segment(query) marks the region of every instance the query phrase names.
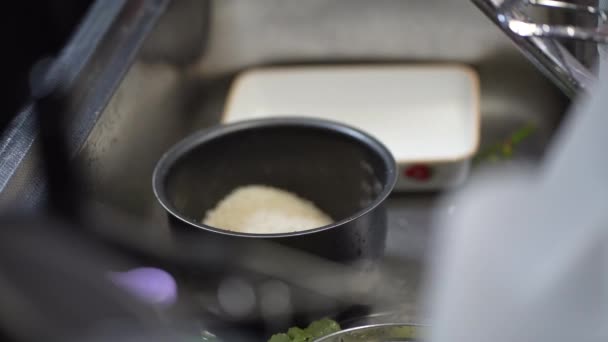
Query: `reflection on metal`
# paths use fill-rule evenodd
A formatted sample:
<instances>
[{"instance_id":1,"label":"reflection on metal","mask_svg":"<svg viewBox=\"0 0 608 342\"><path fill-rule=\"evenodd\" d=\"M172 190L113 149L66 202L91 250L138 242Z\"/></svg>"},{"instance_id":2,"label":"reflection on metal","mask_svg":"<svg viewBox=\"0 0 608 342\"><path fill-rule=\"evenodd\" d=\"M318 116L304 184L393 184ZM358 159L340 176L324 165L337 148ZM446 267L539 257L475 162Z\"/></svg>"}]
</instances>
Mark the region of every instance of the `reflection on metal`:
<instances>
[{"instance_id":1,"label":"reflection on metal","mask_svg":"<svg viewBox=\"0 0 608 342\"><path fill-rule=\"evenodd\" d=\"M573 96L580 90L587 90L596 78L594 74L571 54L562 44L552 39L564 39L588 41L603 44L608 42L608 32L602 26L608 16L607 12L595 6L586 6L562 1L548 0L505 0L501 2L494 0L471 0L509 36L532 62L536 65L569 96ZM554 10L558 10L595 15L599 24L597 27L586 27L575 25L556 25L536 22L528 17L526 11L531 7L539 7Z\"/></svg>"}]
</instances>

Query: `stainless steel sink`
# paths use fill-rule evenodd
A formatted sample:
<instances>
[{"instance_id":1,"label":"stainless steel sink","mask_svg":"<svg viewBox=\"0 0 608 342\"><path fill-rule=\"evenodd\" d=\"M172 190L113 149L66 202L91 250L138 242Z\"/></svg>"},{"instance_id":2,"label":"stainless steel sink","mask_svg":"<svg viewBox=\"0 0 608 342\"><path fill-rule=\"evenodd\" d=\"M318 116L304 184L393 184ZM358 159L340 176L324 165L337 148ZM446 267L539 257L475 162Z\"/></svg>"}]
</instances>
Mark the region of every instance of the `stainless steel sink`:
<instances>
[{"instance_id":1,"label":"stainless steel sink","mask_svg":"<svg viewBox=\"0 0 608 342\"><path fill-rule=\"evenodd\" d=\"M165 216L152 194L151 176L154 165L165 150L191 132L217 124L231 81L239 71L259 65L293 64L431 62L458 62L473 65L481 78L482 146L504 139L511 132L526 123L534 123L538 129L516 152L515 158L539 161L569 102L558 90L521 56L508 39L467 0L377 0L311 0L307 1L285 0L220 0L211 2L209 35L192 33L179 48L171 45L172 30L178 25L201 25L206 7L182 8L169 13L153 34L106 107L76 158L86 178L86 184L95 200L141 220L157 223L149 227L164 227ZM396 194L388 202L390 230L385 266L392 270L403 302L413 315L427 246L432 210L440 194ZM169 44L173 56L169 59L162 44ZM195 49L188 45L203 39ZM459 210L455 202L452 210Z\"/></svg>"}]
</instances>

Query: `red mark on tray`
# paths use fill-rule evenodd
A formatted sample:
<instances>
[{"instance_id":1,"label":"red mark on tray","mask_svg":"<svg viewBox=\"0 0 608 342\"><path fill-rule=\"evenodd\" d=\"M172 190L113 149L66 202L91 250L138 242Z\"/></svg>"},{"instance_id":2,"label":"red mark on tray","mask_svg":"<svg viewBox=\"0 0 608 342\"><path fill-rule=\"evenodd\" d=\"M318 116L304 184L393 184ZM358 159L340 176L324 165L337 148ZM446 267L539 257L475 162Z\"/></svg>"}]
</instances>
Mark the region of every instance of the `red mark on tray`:
<instances>
[{"instance_id":1,"label":"red mark on tray","mask_svg":"<svg viewBox=\"0 0 608 342\"><path fill-rule=\"evenodd\" d=\"M422 164L416 164L406 168L404 171L404 176L419 181L426 181L430 179L431 177L431 169L429 166Z\"/></svg>"}]
</instances>

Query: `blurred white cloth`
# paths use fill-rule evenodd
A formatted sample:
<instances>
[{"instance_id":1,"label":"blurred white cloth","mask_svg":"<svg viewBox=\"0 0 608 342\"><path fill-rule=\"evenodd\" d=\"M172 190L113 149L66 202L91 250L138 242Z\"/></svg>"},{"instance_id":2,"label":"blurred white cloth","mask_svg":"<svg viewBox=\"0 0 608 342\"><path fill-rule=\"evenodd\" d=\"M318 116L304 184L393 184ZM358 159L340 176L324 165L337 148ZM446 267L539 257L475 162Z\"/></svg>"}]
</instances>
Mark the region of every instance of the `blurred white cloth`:
<instances>
[{"instance_id":1,"label":"blurred white cloth","mask_svg":"<svg viewBox=\"0 0 608 342\"><path fill-rule=\"evenodd\" d=\"M515 342L608 341L608 76L608 69L604 68L598 85L587 98L579 100L563 125L547 158L539 170L515 169L489 173L476 179L474 184L451 198L451 203L458 203L459 209L452 215L439 218L434 243L427 296L431 317L430 341L435 342Z\"/></svg>"}]
</instances>

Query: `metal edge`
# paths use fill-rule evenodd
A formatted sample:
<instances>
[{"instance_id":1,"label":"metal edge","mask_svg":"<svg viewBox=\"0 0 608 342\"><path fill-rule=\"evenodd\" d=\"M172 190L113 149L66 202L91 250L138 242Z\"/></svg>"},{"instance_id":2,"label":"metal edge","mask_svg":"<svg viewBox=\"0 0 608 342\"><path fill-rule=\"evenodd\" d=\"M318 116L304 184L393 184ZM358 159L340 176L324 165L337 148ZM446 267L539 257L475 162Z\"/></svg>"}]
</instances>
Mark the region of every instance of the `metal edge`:
<instances>
[{"instance_id":1,"label":"metal edge","mask_svg":"<svg viewBox=\"0 0 608 342\"><path fill-rule=\"evenodd\" d=\"M43 83L52 82L51 88L41 90L47 92L60 87L75 100L71 102L72 122L67 132L71 155L74 155L82 146L102 111L133 61L140 46L166 8L170 0L112 1L96 0L92 5L70 39L42 78ZM0 171L0 195L3 195L25 158L29 154L38 134L35 118L37 114L32 100L15 118L3 135L0 152ZM33 180L31 185L35 189L26 189L24 201L29 203L44 192L44 183ZM41 89L32 89L34 93Z\"/></svg>"},{"instance_id":2,"label":"metal edge","mask_svg":"<svg viewBox=\"0 0 608 342\"><path fill-rule=\"evenodd\" d=\"M540 45L553 45L552 49L559 49L553 41L542 42L539 37L529 37L525 38L517 35L502 24L497 15L497 8L492 1L486 0L471 0L475 6L491 20L514 42L516 46L528 60L548 78L569 98L573 98L582 87L579 81L575 79L573 75L569 75L558 70L549 68L553 61L541 50ZM576 75L579 77L583 77L583 75Z\"/></svg>"}]
</instances>

